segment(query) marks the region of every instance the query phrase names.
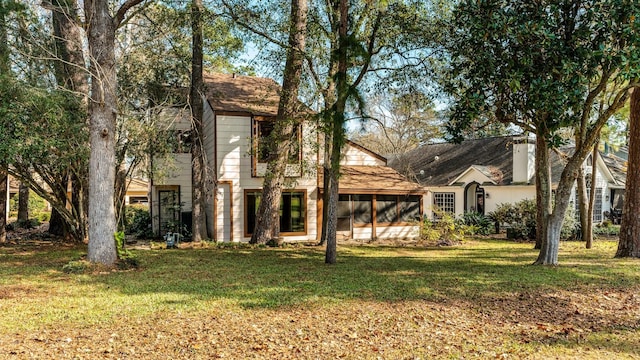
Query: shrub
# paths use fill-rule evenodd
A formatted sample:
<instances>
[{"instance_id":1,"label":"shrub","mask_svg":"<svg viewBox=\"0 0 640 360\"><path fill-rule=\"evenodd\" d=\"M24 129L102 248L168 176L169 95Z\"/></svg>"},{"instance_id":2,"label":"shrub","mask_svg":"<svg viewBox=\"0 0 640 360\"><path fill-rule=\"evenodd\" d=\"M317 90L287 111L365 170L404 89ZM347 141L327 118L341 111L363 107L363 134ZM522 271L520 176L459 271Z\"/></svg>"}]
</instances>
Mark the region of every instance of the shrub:
<instances>
[{"instance_id":1,"label":"shrub","mask_svg":"<svg viewBox=\"0 0 640 360\"><path fill-rule=\"evenodd\" d=\"M433 210L438 220L432 221L426 218L423 220L420 232L422 240L431 241L437 241L439 245L451 245L459 242L463 239L464 231L464 227L460 222L456 220L452 214L438 210Z\"/></svg>"},{"instance_id":2,"label":"shrub","mask_svg":"<svg viewBox=\"0 0 640 360\"><path fill-rule=\"evenodd\" d=\"M526 199L513 204L500 204L496 210L488 215L502 226L507 226L507 237L517 239L535 239L536 235L536 215L537 207L533 200ZM566 211L561 232L561 238L566 239L575 237L580 228L579 222L576 216L576 212L574 208L570 206Z\"/></svg>"},{"instance_id":3,"label":"shrub","mask_svg":"<svg viewBox=\"0 0 640 360\"><path fill-rule=\"evenodd\" d=\"M470 212L462 215L459 220L459 223L463 230L465 234L472 235L488 235L492 233L495 229L494 222L488 217L476 212Z\"/></svg>"},{"instance_id":4,"label":"shrub","mask_svg":"<svg viewBox=\"0 0 640 360\"><path fill-rule=\"evenodd\" d=\"M149 238L153 236L151 226L151 218L148 206L138 204L136 205L129 205L125 207L125 233L128 234L133 235L137 238Z\"/></svg>"}]
</instances>

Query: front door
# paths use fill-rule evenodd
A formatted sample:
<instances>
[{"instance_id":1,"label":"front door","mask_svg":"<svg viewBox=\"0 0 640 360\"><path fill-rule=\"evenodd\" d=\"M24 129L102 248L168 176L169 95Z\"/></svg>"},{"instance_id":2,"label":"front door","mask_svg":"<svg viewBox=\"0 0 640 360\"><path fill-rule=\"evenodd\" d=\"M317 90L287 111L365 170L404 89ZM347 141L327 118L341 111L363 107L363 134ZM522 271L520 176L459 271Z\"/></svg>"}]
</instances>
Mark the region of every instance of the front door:
<instances>
[{"instance_id":1,"label":"front door","mask_svg":"<svg viewBox=\"0 0 640 360\"><path fill-rule=\"evenodd\" d=\"M465 193L465 212L474 212L479 213L484 215L485 211L485 192L483 188L477 183L472 183L466 186Z\"/></svg>"}]
</instances>

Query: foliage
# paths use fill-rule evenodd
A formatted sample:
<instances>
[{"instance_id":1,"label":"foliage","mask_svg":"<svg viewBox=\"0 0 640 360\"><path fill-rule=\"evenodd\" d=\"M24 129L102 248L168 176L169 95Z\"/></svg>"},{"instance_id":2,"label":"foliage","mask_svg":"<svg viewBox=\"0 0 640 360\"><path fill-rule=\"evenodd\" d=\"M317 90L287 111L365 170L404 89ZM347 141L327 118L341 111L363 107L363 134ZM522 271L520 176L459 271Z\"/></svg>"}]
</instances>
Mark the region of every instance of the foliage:
<instances>
[{"instance_id":1,"label":"foliage","mask_svg":"<svg viewBox=\"0 0 640 360\"><path fill-rule=\"evenodd\" d=\"M610 220L606 220L601 223L597 224L596 225L593 229L594 235L609 236L618 236L620 233L620 225L613 225Z\"/></svg>"},{"instance_id":2,"label":"foliage","mask_svg":"<svg viewBox=\"0 0 640 360\"><path fill-rule=\"evenodd\" d=\"M534 200L525 199L515 203L503 203L498 205L497 209L489 214L490 218L507 228L507 235L509 238L522 239L535 239L537 206ZM569 207L565 215L561 232L561 238L566 239L573 238L580 229L580 225L574 208Z\"/></svg>"},{"instance_id":3,"label":"foliage","mask_svg":"<svg viewBox=\"0 0 640 360\"><path fill-rule=\"evenodd\" d=\"M91 263L85 260L74 260L70 261L62 267L62 271L65 273L70 274L80 274L84 273L89 269L91 268Z\"/></svg>"},{"instance_id":4,"label":"foliage","mask_svg":"<svg viewBox=\"0 0 640 360\"><path fill-rule=\"evenodd\" d=\"M460 242L463 238L466 227L456 220L454 215L447 212L436 209L434 210L435 220L431 220L425 217L421 225L420 232L421 239L430 242L436 241L440 245L452 245Z\"/></svg>"},{"instance_id":5,"label":"foliage","mask_svg":"<svg viewBox=\"0 0 640 360\"><path fill-rule=\"evenodd\" d=\"M46 211L48 208L47 203L44 199L34 192L35 191L30 190L28 206L28 210L30 214L37 212ZM10 211L17 211L18 209L19 194L17 192L10 200Z\"/></svg>"},{"instance_id":6,"label":"foliage","mask_svg":"<svg viewBox=\"0 0 640 360\"><path fill-rule=\"evenodd\" d=\"M137 268L139 264L137 256L132 252L125 248L126 237L124 232L120 231L114 234L114 239L115 241L118 260L117 266L122 269Z\"/></svg>"},{"instance_id":7,"label":"foliage","mask_svg":"<svg viewBox=\"0 0 640 360\"><path fill-rule=\"evenodd\" d=\"M464 233L468 235L487 235L492 234L495 230L495 225L491 218L482 214L475 212L466 212L458 219L458 223L462 226L464 226Z\"/></svg>"},{"instance_id":8,"label":"foliage","mask_svg":"<svg viewBox=\"0 0 640 360\"><path fill-rule=\"evenodd\" d=\"M133 235L137 238L151 238L153 235L151 226L152 222L148 206L137 204L139 205L129 205L125 207L125 233Z\"/></svg>"}]
</instances>

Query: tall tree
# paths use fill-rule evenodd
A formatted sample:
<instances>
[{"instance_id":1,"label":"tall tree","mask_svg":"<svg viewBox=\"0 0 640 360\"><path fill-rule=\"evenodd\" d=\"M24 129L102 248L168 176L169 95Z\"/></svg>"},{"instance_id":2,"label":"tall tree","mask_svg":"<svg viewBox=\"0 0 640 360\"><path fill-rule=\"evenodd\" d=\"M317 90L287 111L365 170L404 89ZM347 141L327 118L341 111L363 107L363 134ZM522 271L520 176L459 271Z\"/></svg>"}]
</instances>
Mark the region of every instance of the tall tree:
<instances>
[{"instance_id":1,"label":"tall tree","mask_svg":"<svg viewBox=\"0 0 640 360\"><path fill-rule=\"evenodd\" d=\"M116 93L117 79L114 48L116 31L125 19L126 12L144 0L127 0L112 17L108 0L84 0L84 16L86 20L86 33L90 56L91 90L89 102L90 130L89 187L88 230L89 236L88 257L89 261L112 265L117 259L114 237L116 230L116 222L114 205L116 120L118 105Z\"/></svg>"},{"instance_id":2,"label":"tall tree","mask_svg":"<svg viewBox=\"0 0 640 360\"><path fill-rule=\"evenodd\" d=\"M640 257L640 217L637 215L640 214L640 181L640 86L634 89L631 98L630 104L629 127L629 154L627 170L626 189L622 215L622 220L616 257Z\"/></svg>"},{"instance_id":3,"label":"tall tree","mask_svg":"<svg viewBox=\"0 0 640 360\"><path fill-rule=\"evenodd\" d=\"M456 99L448 129L456 135L481 114L493 113L499 121L517 126L536 135L536 185L538 210L537 233L541 251L535 264L557 265L560 231L578 169L593 148L602 127L624 104L628 97L630 69L637 69L640 61L635 55L640 41L636 30L639 5L633 1L594 0L588 1L552 0L535 2L525 1L501 1L479 2L468 0L460 3L453 17L450 42L446 45L451 61L447 90ZM578 125L584 129L573 153L568 159L562 172L552 203L549 151L560 144L559 129Z\"/></svg>"},{"instance_id":4,"label":"tall tree","mask_svg":"<svg viewBox=\"0 0 640 360\"><path fill-rule=\"evenodd\" d=\"M289 34L287 54L283 77L283 81L277 115L272 133L270 134L268 162L260 204L256 217L256 226L251 239L251 243L265 243L270 240L278 238L280 221L279 211L282 192L285 182L286 170L292 150L298 146L298 134L296 130L300 127L302 120L301 108L298 96L304 61L305 42L307 27L307 14L308 8L306 0L291 0Z\"/></svg>"},{"instance_id":5,"label":"tall tree","mask_svg":"<svg viewBox=\"0 0 640 360\"><path fill-rule=\"evenodd\" d=\"M18 201L18 208L17 219L19 223L25 223L29 218L29 207L28 209L29 202L29 198L30 188L28 184L21 182L19 186Z\"/></svg>"},{"instance_id":6,"label":"tall tree","mask_svg":"<svg viewBox=\"0 0 640 360\"><path fill-rule=\"evenodd\" d=\"M208 237L207 233L205 209L205 201L206 189L205 185L206 171L204 155L203 112L203 96L204 92L203 77L203 40L202 36L203 30L202 14L203 10L202 0L192 0L191 8L192 34L192 52L191 81L189 101L192 123L191 131L192 177L192 231L193 241L199 242Z\"/></svg>"},{"instance_id":7,"label":"tall tree","mask_svg":"<svg viewBox=\"0 0 640 360\"><path fill-rule=\"evenodd\" d=\"M82 43L82 35L76 21L78 17L77 10L78 6L76 0L55 0L51 2L53 33L55 41L55 75L58 86L69 91L80 99L78 103L81 107L78 111L86 112L87 100L89 86ZM63 223L64 219L55 207L52 211L49 232L67 237L72 236L79 240L86 240L87 230L88 165L83 157L77 157L77 163L64 170L61 177L64 182L68 182L67 178L71 179L72 187L71 205L75 214L77 214L77 222L73 224ZM67 196L67 190L59 191L58 197Z\"/></svg>"}]
</instances>

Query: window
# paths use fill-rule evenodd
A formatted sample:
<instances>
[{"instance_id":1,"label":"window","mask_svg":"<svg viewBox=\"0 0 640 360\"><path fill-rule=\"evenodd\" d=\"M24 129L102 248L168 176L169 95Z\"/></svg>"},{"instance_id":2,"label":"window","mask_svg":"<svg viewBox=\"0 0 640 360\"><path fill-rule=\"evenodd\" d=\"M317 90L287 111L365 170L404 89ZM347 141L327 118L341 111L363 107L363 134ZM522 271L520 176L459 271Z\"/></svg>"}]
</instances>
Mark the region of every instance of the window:
<instances>
[{"instance_id":1,"label":"window","mask_svg":"<svg viewBox=\"0 0 640 360\"><path fill-rule=\"evenodd\" d=\"M255 136L254 143L255 161L258 163L266 163L275 150L276 140L270 138L275 126L275 121L271 119L269 120L256 120L254 123L254 132ZM292 147L289 156L289 163L294 164L299 163L301 159L301 126L299 125L293 129L292 138Z\"/></svg>"},{"instance_id":2,"label":"window","mask_svg":"<svg viewBox=\"0 0 640 360\"><path fill-rule=\"evenodd\" d=\"M455 214L455 193L434 193L433 196L434 202L434 206L441 211L452 214Z\"/></svg>"},{"instance_id":3,"label":"window","mask_svg":"<svg viewBox=\"0 0 640 360\"><path fill-rule=\"evenodd\" d=\"M280 232L284 234L298 233L302 234L306 233L306 191L283 191L280 206ZM262 192L258 190L245 191L246 226L245 231L246 234L252 234L256 224L256 216L259 206Z\"/></svg>"},{"instance_id":4,"label":"window","mask_svg":"<svg viewBox=\"0 0 640 360\"><path fill-rule=\"evenodd\" d=\"M421 196L411 195L378 195L376 199L377 208L376 213L378 223L396 223L416 221L420 219L420 206Z\"/></svg>"}]
</instances>

